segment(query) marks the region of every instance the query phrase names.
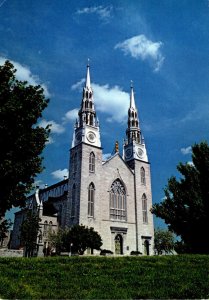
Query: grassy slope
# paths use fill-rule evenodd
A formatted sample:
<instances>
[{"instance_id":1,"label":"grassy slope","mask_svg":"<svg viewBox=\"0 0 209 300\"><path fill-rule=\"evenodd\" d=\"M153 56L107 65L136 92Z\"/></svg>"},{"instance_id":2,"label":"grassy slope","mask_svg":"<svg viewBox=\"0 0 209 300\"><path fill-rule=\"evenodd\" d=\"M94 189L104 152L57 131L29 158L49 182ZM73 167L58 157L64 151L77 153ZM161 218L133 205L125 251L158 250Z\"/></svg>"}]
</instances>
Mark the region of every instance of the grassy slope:
<instances>
[{"instance_id":1,"label":"grassy slope","mask_svg":"<svg viewBox=\"0 0 209 300\"><path fill-rule=\"evenodd\" d=\"M209 298L209 256L194 256L140 257L81 257L35 258L31 259L19 258L0 258L0 298L19 299L25 298L30 299L125 299L148 298L185 298L189 299L194 298Z\"/></svg>"}]
</instances>

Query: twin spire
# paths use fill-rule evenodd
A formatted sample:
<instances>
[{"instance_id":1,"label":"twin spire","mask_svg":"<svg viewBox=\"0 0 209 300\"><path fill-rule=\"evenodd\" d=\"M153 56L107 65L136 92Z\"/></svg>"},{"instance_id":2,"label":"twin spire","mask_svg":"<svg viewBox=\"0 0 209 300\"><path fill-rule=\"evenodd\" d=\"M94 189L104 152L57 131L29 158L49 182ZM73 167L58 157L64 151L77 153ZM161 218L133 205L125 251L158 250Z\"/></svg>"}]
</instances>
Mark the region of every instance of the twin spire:
<instances>
[{"instance_id":1,"label":"twin spire","mask_svg":"<svg viewBox=\"0 0 209 300\"><path fill-rule=\"evenodd\" d=\"M87 67L86 80L85 85L83 89L83 96L81 104L81 107L78 114L79 116L79 122L80 123L76 122L76 127L82 127L83 125L98 126L98 122L96 119L96 114L94 106L93 95L93 91L91 86L90 75L90 66L88 61Z\"/></svg>"},{"instance_id":2,"label":"twin spire","mask_svg":"<svg viewBox=\"0 0 209 300\"><path fill-rule=\"evenodd\" d=\"M128 127L126 131L126 135L128 144L129 144L134 141L139 144L142 143L142 139L141 132L139 125L138 111L137 110L135 103L134 94L133 83L131 80L130 102L130 105L128 111Z\"/></svg>"},{"instance_id":3,"label":"twin spire","mask_svg":"<svg viewBox=\"0 0 209 300\"><path fill-rule=\"evenodd\" d=\"M81 107L78 114L79 116L79 122L76 121L76 128L84 126L85 124L87 125L94 126L98 127L99 125L98 121L96 118L96 112L94 107L93 92L91 85L90 74L90 69L89 60L88 60L85 85L83 88L83 95L81 105ZM130 101L130 105L128 111L128 126L126 132L127 142L130 143L134 141L137 143L142 143L141 131L139 127L139 122L137 109L135 104L134 93L133 83L131 80Z\"/></svg>"}]
</instances>

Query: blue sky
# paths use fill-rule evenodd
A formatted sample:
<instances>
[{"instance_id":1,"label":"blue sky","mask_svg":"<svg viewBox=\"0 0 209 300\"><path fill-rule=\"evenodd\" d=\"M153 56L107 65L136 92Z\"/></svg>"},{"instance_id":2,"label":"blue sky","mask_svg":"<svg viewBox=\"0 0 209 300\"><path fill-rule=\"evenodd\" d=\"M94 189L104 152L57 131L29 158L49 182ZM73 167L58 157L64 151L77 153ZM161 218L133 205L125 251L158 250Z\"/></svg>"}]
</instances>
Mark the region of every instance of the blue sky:
<instances>
[{"instance_id":1,"label":"blue sky","mask_svg":"<svg viewBox=\"0 0 209 300\"><path fill-rule=\"evenodd\" d=\"M209 0L158 0L117 0L111 1L27 0L0 0L0 64L6 59L11 60L17 69L17 75L19 79L27 80L33 84L41 83L50 102L48 108L44 111L42 125L49 123L53 125L50 140L43 154L45 170L37 179L41 185L46 183L49 185L61 179L67 170L75 116L81 101L81 89L86 71L87 58L90 59L92 85L94 89L94 100L100 123L102 144L105 154L112 152L116 140L118 139L122 155L122 143L127 125L127 110L129 102L130 81L133 80L136 104L138 108L141 129L144 135L151 167L152 177L153 203L160 202L164 195L163 190L170 175L177 175L176 166L180 161L185 162L191 161L191 145L209 138Z\"/></svg>"}]
</instances>

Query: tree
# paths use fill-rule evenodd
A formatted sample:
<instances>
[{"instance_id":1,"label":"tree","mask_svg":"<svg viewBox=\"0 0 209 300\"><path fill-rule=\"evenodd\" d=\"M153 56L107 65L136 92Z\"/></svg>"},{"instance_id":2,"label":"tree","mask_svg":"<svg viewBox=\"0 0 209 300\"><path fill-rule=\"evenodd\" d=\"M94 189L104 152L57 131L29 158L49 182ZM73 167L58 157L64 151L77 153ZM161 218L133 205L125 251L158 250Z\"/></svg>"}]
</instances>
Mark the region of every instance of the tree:
<instances>
[{"instance_id":1,"label":"tree","mask_svg":"<svg viewBox=\"0 0 209 300\"><path fill-rule=\"evenodd\" d=\"M67 241L66 237L68 233L68 230L60 228L59 228L57 232L50 232L48 236L49 243L52 248L56 249L56 254L60 254L63 251L67 251L65 247L64 242ZM68 245L68 241L67 244ZM68 246L66 247L68 248Z\"/></svg>"},{"instance_id":2,"label":"tree","mask_svg":"<svg viewBox=\"0 0 209 300\"><path fill-rule=\"evenodd\" d=\"M208 233L209 223L209 146L205 141L199 144L195 144L192 148L192 164L184 164L180 163L177 167L178 171L183 175L178 181L174 176L170 178L165 189L165 198L163 202L153 205L152 212L158 217L164 219L169 229L181 237L184 247L188 253L209 253L209 237Z\"/></svg>"},{"instance_id":3,"label":"tree","mask_svg":"<svg viewBox=\"0 0 209 300\"><path fill-rule=\"evenodd\" d=\"M12 223L10 219L9 220L5 220L4 219L0 220L0 248L2 245L4 240L7 236L9 230L12 225Z\"/></svg>"},{"instance_id":4,"label":"tree","mask_svg":"<svg viewBox=\"0 0 209 300\"><path fill-rule=\"evenodd\" d=\"M41 86L32 86L27 84L27 82L20 81L15 78L15 70L13 65L7 60L4 65L0 67L0 155L0 180L1 184L0 195L0 217L4 216L5 212L13 206L24 206L26 198L26 194L30 191L36 175L42 171L42 158L40 156L44 148L49 135L49 126L43 128L36 125L39 118L42 117L42 112L48 104L48 100L46 100Z\"/></svg>"},{"instance_id":5,"label":"tree","mask_svg":"<svg viewBox=\"0 0 209 300\"><path fill-rule=\"evenodd\" d=\"M174 236L172 232L168 230L160 229L159 228L155 230L154 235L154 247L156 254L158 254L159 255L172 253L172 252L174 249L175 244L174 240Z\"/></svg>"},{"instance_id":6,"label":"tree","mask_svg":"<svg viewBox=\"0 0 209 300\"><path fill-rule=\"evenodd\" d=\"M38 215L31 210L28 210L25 220L22 223L20 229L20 238L25 248L25 256L27 257L31 257L33 256L37 246L37 238L39 230L39 223L40 219Z\"/></svg>"},{"instance_id":7,"label":"tree","mask_svg":"<svg viewBox=\"0 0 209 300\"><path fill-rule=\"evenodd\" d=\"M75 226L71 227L67 236L68 240L68 245L71 245L71 251L80 255L83 255L85 251L87 248L91 248L92 253L94 249L99 250L102 245L102 241L101 237L92 227L90 228L86 227L83 225L73 225Z\"/></svg>"},{"instance_id":8,"label":"tree","mask_svg":"<svg viewBox=\"0 0 209 300\"><path fill-rule=\"evenodd\" d=\"M56 248L56 252L66 251L79 254L79 255L83 255L87 248L90 248L93 253L93 249L99 250L102 245L102 241L101 237L92 227L90 228L86 227L82 225L74 225L74 226L67 230L59 230L56 234L52 234L50 237L50 242L54 248L55 246Z\"/></svg>"}]
</instances>

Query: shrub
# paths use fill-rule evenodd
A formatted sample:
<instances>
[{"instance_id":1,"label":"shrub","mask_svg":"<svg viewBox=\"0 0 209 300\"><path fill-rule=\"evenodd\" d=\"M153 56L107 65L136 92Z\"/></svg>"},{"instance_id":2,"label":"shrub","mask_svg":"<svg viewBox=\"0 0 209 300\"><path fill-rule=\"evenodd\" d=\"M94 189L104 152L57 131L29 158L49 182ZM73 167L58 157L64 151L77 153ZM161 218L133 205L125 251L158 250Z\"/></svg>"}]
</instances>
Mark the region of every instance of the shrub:
<instances>
[{"instance_id":1,"label":"shrub","mask_svg":"<svg viewBox=\"0 0 209 300\"><path fill-rule=\"evenodd\" d=\"M130 255L134 255L139 256L137 255L141 255L143 254L139 251L132 251L131 250Z\"/></svg>"},{"instance_id":2,"label":"shrub","mask_svg":"<svg viewBox=\"0 0 209 300\"><path fill-rule=\"evenodd\" d=\"M112 254L114 253L110 250L105 249L101 250L100 255Z\"/></svg>"}]
</instances>

